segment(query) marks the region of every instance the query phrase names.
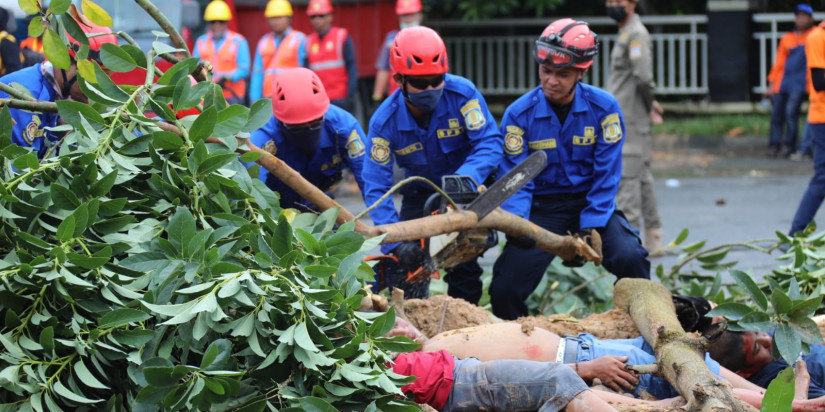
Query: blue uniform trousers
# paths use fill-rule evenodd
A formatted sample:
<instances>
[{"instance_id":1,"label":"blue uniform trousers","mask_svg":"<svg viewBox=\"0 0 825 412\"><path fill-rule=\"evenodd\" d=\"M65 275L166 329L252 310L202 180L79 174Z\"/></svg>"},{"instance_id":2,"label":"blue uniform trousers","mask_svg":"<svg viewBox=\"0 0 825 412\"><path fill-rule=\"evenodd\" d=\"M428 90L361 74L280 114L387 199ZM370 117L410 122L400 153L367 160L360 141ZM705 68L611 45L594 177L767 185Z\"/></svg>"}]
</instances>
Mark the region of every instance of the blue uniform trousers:
<instances>
[{"instance_id":1,"label":"blue uniform trousers","mask_svg":"<svg viewBox=\"0 0 825 412\"><path fill-rule=\"evenodd\" d=\"M494 315L502 319L509 320L528 315L525 301L537 286L550 263L555 255L536 249L522 249L512 246L508 243L494 265L492 282L489 291ZM632 228L622 214L614 212L604 229L600 231L603 244L603 266L619 278L649 278L650 262L647 258L648 252L642 245L636 229ZM584 195L576 197L534 195L531 206L530 221L556 234L576 233L579 229L579 219L581 211L587 206L588 202Z\"/></svg>"},{"instance_id":2,"label":"blue uniform trousers","mask_svg":"<svg viewBox=\"0 0 825 412\"><path fill-rule=\"evenodd\" d=\"M773 107L771 117L770 142L769 143L771 147L779 147L783 145L795 150L798 136L800 109L801 105L806 96L803 90L800 92L781 92L774 95L773 100ZM783 125L785 130L785 137L783 140Z\"/></svg>"},{"instance_id":3,"label":"blue uniform trousers","mask_svg":"<svg viewBox=\"0 0 825 412\"><path fill-rule=\"evenodd\" d=\"M825 124L819 123L809 123L808 126L813 137L814 151L814 175L810 181L807 189L804 194L794 217L791 227L790 234L793 234L804 229L813 219L817 212L825 196Z\"/></svg>"}]
</instances>

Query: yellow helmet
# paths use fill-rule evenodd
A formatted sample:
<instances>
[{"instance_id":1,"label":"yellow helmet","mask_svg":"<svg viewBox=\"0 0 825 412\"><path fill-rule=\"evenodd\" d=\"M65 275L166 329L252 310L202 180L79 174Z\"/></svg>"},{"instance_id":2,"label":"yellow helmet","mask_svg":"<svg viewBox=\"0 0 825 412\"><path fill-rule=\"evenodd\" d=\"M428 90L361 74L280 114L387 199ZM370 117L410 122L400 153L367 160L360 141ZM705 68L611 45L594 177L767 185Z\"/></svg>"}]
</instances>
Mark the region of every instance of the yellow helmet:
<instances>
[{"instance_id":1,"label":"yellow helmet","mask_svg":"<svg viewBox=\"0 0 825 412\"><path fill-rule=\"evenodd\" d=\"M209 3L205 9L204 18L205 21L230 21L232 18L232 14L230 9L228 5L222 0L214 0Z\"/></svg>"},{"instance_id":2,"label":"yellow helmet","mask_svg":"<svg viewBox=\"0 0 825 412\"><path fill-rule=\"evenodd\" d=\"M275 17L292 16L293 12L291 4L286 0L270 0L267 4L265 11L265 17L270 18Z\"/></svg>"}]
</instances>

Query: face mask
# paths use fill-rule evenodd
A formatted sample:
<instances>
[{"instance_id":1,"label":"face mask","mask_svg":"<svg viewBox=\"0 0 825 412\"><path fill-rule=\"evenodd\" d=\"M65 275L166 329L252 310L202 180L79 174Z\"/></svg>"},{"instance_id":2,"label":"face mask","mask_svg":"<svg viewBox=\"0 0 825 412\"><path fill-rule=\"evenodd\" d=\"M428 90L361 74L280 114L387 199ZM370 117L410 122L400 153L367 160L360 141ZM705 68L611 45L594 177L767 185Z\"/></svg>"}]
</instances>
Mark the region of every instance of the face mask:
<instances>
[{"instance_id":1,"label":"face mask","mask_svg":"<svg viewBox=\"0 0 825 412\"><path fill-rule=\"evenodd\" d=\"M404 29L410 27L419 26L421 22L417 21L413 21L415 22L405 23L400 23L399 25L400 29Z\"/></svg>"},{"instance_id":2,"label":"face mask","mask_svg":"<svg viewBox=\"0 0 825 412\"><path fill-rule=\"evenodd\" d=\"M624 6L612 6L607 8L607 16L618 22L624 21L627 16L627 14Z\"/></svg>"},{"instance_id":3,"label":"face mask","mask_svg":"<svg viewBox=\"0 0 825 412\"><path fill-rule=\"evenodd\" d=\"M289 129L284 125L279 123L279 127L285 141L295 147L304 154L308 156L312 155L317 149L319 145L323 127L309 127L305 128Z\"/></svg>"},{"instance_id":4,"label":"face mask","mask_svg":"<svg viewBox=\"0 0 825 412\"><path fill-rule=\"evenodd\" d=\"M407 94L409 102L418 109L426 113L434 110L443 93L443 87L436 89L430 89L419 92L408 92Z\"/></svg>"}]
</instances>

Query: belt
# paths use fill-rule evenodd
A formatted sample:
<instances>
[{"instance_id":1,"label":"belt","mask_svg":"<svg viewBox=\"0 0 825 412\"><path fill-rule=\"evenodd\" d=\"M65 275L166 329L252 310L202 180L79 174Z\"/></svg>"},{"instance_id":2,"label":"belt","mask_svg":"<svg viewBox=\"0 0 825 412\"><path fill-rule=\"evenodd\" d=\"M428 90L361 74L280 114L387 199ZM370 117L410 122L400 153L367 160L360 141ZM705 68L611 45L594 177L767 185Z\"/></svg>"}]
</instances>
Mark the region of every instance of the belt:
<instances>
[{"instance_id":1,"label":"belt","mask_svg":"<svg viewBox=\"0 0 825 412\"><path fill-rule=\"evenodd\" d=\"M534 194L533 197L534 200L561 200L561 201L582 199L586 198L588 192L580 192L578 193L567 193L545 194Z\"/></svg>"},{"instance_id":2,"label":"belt","mask_svg":"<svg viewBox=\"0 0 825 412\"><path fill-rule=\"evenodd\" d=\"M564 337L559 340L558 350L555 362L567 364L573 364L577 362L578 357L579 345L582 341L580 339L567 337Z\"/></svg>"}]
</instances>

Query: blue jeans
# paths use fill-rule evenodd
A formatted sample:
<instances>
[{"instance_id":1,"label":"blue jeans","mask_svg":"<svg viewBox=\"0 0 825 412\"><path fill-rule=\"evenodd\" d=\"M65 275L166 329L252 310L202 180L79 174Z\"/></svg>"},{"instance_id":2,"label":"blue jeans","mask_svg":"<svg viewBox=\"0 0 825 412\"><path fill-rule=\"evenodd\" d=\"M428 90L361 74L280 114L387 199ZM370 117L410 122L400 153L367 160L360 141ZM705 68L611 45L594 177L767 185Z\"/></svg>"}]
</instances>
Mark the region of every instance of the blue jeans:
<instances>
[{"instance_id":1,"label":"blue jeans","mask_svg":"<svg viewBox=\"0 0 825 412\"><path fill-rule=\"evenodd\" d=\"M512 246L508 243L495 263L493 270L493 279L489 289L493 313L501 319L512 320L528 314L525 301L535 289L542 278L554 255L535 248L526 250ZM647 258L648 252L642 245L638 235L638 231L631 226L620 212L614 212L601 234L603 245L604 267L619 278L650 278L650 262ZM579 231L579 216L588 203L586 199L552 200L546 198L534 197L531 207L530 221L556 234L564 235Z\"/></svg>"},{"instance_id":2,"label":"blue jeans","mask_svg":"<svg viewBox=\"0 0 825 412\"><path fill-rule=\"evenodd\" d=\"M443 411L528 411L551 412L560 411L576 396L589 388L582 379L569 367L553 362L541 362L522 360L498 360L482 362L475 358L456 359L454 370L454 384Z\"/></svg>"},{"instance_id":3,"label":"blue jeans","mask_svg":"<svg viewBox=\"0 0 825 412\"><path fill-rule=\"evenodd\" d=\"M798 133L800 109L802 103L806 96L805 92L781 92L774 95L773 100L773 107L771 117L770 142L770 146L775 147L782 145L795 149ZM783 133L783 125L785 128L785 140L782 139Z\"/></svg>"},{"instance_id":4,"label":"blue jeans","mask_svg":"<svg viewBox=\"0 0 825 412\"><path fill-rule=\"evenodd\" d=\"M803 128L803 132L801 141L800 146L797 153L805 155L813 155L813 133L811 129L810 124L806 122Z\"/></svg>"},{"instance_id":5,"label":"blue jeans","mask_svg":"<svg viewBox=\"0 0 825 412\"><path fill-rule=\"evenodd\" d=\"M577 362L584 362L608 355L623 356L628 356L627 364L634 365L655 364L656 359L652 349L642 337L632 339L600 340L587 332L577 335L580 340ZM644 390L659 399L675 397L679 395L666 379L649 374L639 375L639 383L632 393L635 397L639 397L640 392ZM712 359L706 354L705 361L710 370L715 374L719 376L720 364Z\"/></svg>"},{"instance_id":6,"label":"blue jeans","mask_svg":"<svg viewBox=\"0 0 825 412\"><path fill-rule=\"evenodd\" d=\"M810 181L807 189L804 194L796 212L790 230L791 235L802 230L812 221L825 197L825 123L811 123L809 127L813 136L814 150L814 175Z\"/></svg>"}]
</instances>

